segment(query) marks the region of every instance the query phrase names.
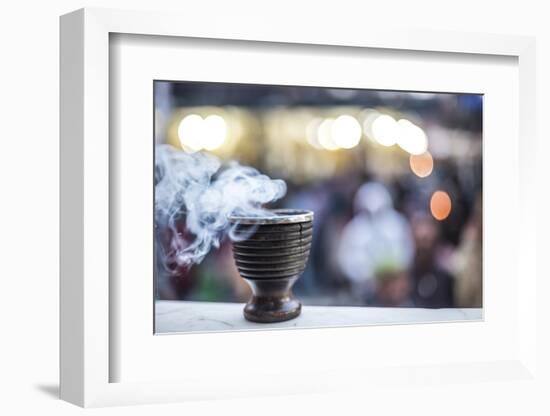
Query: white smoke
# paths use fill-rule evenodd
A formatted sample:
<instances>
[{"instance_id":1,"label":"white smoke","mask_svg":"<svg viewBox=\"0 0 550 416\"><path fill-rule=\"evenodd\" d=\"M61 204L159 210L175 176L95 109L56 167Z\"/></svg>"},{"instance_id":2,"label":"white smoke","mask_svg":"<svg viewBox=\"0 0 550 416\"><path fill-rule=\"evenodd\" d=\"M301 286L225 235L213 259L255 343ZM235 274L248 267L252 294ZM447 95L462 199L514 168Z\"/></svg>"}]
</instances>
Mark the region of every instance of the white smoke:
<instances>
[{"instance_id":1,"label":"white smoke","mask_svg":"<svg viewBox=\"0 0 550 416\"><path fill-rule=\"evenodd\" d=\"M200 263L212 248L218 248L222 238L226 235L233 236L229 219L230 215L247 216L266 216L273 215L262 206L281 198L286 194L286 185L284 181L270 178L253 168L240 165L234 161L223 165L215 156L201 152L187 153L168 145L160 145L156 147L155 164L155 220L157 227L170 229L171 238L169 251L164 253L164 261L168 257L179 266L189 267L194 264ZM187 233L183 234L181 225L184 220Z\"/></svg>"}]
</instances>

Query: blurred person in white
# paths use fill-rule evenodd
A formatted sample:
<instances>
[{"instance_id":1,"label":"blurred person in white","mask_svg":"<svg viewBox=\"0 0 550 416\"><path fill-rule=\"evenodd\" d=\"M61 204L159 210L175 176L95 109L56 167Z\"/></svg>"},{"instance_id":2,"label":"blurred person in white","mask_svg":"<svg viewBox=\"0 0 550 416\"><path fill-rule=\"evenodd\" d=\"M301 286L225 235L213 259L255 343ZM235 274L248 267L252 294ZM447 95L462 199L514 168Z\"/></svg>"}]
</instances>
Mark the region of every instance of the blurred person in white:
<instances>
[{"instance_id":1,"label":"blurred person in white","mask_svg":"<svg viewBox=\"0 0 550 416\"><path fill-rule=\"evenodd\" d=\"M414 243L410 227L405 217L394 209L391 195L385 186L377 182L370 182L361 186L355 196L354 201L355 215L343 229L338 249L338 263L343 273L352 283L354 290L358 291L372 303L378 306L411 306L409 277L408 272L412 262L415 250Z\"/></svg>"},{"instance_id":2,"label":"blurred person in white","mask_svg":"<svg viewBox=\"0 0 550 416\"><path fill-rule=\"evenodd\" d=\"M456 278L455 299L455 303L457 307L482 307L482 203L481 194L478 194L472 215L463 232L459 246L455 255L454 264Z\"/></svg>"}]
</instances>

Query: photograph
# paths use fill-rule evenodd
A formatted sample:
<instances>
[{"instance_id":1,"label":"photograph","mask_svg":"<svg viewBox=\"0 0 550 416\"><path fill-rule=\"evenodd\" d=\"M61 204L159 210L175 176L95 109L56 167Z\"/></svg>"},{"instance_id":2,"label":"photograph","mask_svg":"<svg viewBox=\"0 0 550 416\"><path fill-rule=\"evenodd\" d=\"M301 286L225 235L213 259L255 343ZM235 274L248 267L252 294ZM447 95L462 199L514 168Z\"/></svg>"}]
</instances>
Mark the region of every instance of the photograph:
<instances>
[{"instance_id":1,"label":"photograph","mask_svg":"<svg viewBox=\"0 0 550 416\"><path fill-rule=\"evenodd\" d=\"M154 115L155 333L313 327L482 319L482 144L483 96L478 94L351 89L318 87L154 80Z\"/></svg>"}]
</instances>

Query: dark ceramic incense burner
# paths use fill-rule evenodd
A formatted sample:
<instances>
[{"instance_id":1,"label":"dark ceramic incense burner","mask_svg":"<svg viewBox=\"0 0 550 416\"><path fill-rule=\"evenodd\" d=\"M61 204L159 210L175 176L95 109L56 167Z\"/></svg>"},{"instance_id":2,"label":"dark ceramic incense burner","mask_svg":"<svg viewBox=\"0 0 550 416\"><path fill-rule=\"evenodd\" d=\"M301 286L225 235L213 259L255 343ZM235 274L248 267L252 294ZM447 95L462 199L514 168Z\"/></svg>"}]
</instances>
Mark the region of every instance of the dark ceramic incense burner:
<instances>
[{"instance_id":1,"label":"dark ceramic incense burner","mask_svg":"<svg viewBox=\"0 0 550 416\"><path fill-rule=\"evenodd\" d=\"M233 216L229 219L234 225L236 238L233 242L233 249L235 261L241 276L251 287L253 294L244 309L244 317L251 321L265 323L285 321L297 317L301 311L301 303L293 294L291 288L305 268L308 259L312 239L313 225L313 211L284 209L270 211L273 216L257 217L245 217Z\"/></svg>"}]
</instances>

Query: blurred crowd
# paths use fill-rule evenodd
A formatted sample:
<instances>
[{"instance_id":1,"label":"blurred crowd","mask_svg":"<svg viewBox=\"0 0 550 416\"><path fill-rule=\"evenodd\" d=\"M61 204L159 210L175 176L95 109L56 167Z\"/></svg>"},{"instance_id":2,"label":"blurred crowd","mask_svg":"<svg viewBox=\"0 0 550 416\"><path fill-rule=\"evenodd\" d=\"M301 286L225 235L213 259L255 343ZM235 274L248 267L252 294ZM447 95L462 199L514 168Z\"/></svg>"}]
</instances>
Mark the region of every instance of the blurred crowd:
<instances>
[{"instance_id":1,"label":"blurred crowd","mask_svg":"<svg viewBox=\"0 0 550 416\"><path fill-rule=\"evenodd\" d=\"M423 307L428 308L461 307L480 307L482 303L481 197L477 196L474 208L465 219L452 214L445 224L437 220L426 210L406 203L408 196L393 197L387 187L378 182L369 181L361 185L349 195L343 182L336 193L326 186L321 186L297 206L313 208L315 198L331 201L324 210L316 210L316 226L310 266L297 286L297 290L307 296L315 291L320 295L316 300L316 304L334 304L336 294L341 294L338 304L355 305ZM444 234L454 227L460 230L455 242ZM401 199L405 205L399 211L395 208L394 199ZM459 226L453 222L463 222Z\"/></svg>"},{"instance_id":2,"label":"blurred crowd","mask_svg":"<svg viewBox=\"0 0 550 416\"><path fill-rule=\"evenodd\" d=\"M284 179L288 187L287 196L272 207L309 209L315 212L313 242L307 268L294 287L303 304L321 305L374 306L440 308L482 306L482 209L481 96L448 94L393 93L366 91L345 94L325 93L306 87L261 87L205 83L163 83L156 86L156 143L175 143L182 138L176 123L191 112L210 111L217 107L230 128L240 122L238 137L231 145L209 150L224 160L237 160L251 165L271 177ZM243 302L250 296L250 289L239 276L232 257L231 242L226 239L219 248L209 253L201 264L188 268L172 268L158 261L156 273L157 298L205 301ZM425 128L430 146L421 154L407 153L396 145L369 140L369 126L365 125L373 111L383 111L397 119L406 115ZM300 142L300 120L335 117L344 110L362 123L361 141L348 148L328 149L311 143L306 127ZM157 249L164 249L170 238L164 230L157 230ZM298 117L294 129L284 127ZM183 222L181 232L186 232Z\"/></svg>"}]
</instances>

